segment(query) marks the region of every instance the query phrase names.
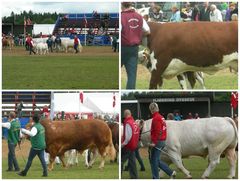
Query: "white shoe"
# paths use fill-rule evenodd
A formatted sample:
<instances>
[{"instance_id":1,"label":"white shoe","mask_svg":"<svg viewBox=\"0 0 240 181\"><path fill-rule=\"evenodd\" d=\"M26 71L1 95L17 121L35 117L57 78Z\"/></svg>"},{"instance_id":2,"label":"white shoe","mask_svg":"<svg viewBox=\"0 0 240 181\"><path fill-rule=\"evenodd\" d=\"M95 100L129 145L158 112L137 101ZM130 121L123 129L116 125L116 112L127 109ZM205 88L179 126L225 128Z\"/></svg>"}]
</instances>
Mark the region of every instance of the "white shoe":
<instances>
[{"instance_id":1,"label":"white shoe","mask_svg":"<svg viewBox=\"0 0 240 181\"><path fill-rule=\"evenodd\" d=\"M175 171L173 171L172 176L171 174L170 179L175 179L177 172Z\"/></svg>"}]
</instances>

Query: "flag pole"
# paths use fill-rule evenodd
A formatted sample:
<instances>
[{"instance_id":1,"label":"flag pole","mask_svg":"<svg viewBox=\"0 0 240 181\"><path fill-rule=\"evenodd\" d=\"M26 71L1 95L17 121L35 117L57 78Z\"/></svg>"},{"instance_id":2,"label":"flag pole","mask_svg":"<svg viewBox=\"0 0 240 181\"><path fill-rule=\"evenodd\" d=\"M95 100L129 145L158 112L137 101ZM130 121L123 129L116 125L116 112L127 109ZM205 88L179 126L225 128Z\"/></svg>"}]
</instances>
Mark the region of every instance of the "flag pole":
<instances>
[{"instance_id":1,"label":"flag pole","mask_svg":"<svg viewBox=\"0 0 240 181\"><path fill-rule=\"evenodd\" d=\"M24 26L24 46L26 44L26 40L25 42L26 38L26 17L24 15L24 24L23 22Z\"/></svg>"}]
</instances>

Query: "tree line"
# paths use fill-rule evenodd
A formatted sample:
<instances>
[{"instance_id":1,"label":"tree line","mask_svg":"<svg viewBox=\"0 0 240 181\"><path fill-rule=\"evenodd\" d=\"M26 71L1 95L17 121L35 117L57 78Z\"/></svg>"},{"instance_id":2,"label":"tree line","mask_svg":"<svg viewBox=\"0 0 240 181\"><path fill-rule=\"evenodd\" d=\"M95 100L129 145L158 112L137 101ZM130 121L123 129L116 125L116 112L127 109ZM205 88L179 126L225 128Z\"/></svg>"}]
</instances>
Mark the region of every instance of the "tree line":
<instances>
[{"instance_id":1,"label":"tree line","mask_svg":"<svg viewBox=\"0 0 240 181\"><path fill-rule=\"evenodd\" d=\"M14 12L11 12L10 16L4 16L2 19L2 23L12 23L16 25L23 25L24 23L24 17L27 19L25 20L29 19L31 20L31 24L54 24L56 21L59 15L59 14L55 12L56 13L34 13L34 12L30 10L29 12L24 11L19 14L15 14Z\"/></svg>"}]
</instances>

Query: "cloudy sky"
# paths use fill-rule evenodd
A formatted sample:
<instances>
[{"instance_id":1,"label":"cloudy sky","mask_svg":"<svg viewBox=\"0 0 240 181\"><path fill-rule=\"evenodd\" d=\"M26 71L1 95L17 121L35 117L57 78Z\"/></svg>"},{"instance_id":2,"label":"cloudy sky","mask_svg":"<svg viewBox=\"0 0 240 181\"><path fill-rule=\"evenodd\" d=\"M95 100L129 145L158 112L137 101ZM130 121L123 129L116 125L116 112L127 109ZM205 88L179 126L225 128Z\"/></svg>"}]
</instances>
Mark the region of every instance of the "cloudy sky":
<instances>
[{"instance_id":1,"label":"cloudy sky","mask_svg":"<svg viewBox=\"0 0 240 181\"><path fill-rule=\"evenodd\" d=\"M9 0L7 1L5 0L1 2L1 6L2 16L9 16L12 11L17 14L18 14L22 11L27 11L31 10L38 13L45 12L69 13L90 13L94 11L103 12L118 12L119 10L118 2L92 2L88 1L87 3L83 2L37 2L33 0L29 1L27 0L15 1Z\"/></svg>"}]
</instances>

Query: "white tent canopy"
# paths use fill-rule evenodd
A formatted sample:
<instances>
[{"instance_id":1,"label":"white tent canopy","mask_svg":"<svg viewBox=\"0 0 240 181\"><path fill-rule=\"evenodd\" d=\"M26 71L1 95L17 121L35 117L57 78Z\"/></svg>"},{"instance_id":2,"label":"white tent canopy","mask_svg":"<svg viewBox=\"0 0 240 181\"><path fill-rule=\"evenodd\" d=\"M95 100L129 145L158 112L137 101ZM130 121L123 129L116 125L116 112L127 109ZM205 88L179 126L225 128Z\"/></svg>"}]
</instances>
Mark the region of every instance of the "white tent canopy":
<instances>
[{"instance_id":1,"label":"white tent canopy","mask_svg":"<svg viewBox=\"0 0 240 181\"><path fill-rule=\"evenodd\" d=\"M42 35L48 35L52 34L55 24L34 24L33 29L33 34L36 35L42 33Z\"/></svg>"},{"instance_id":2,"label":"white tent canopy","mask_svg":"<svg viewBox=\"0 0 240 181\"><path fill-rule=\"evenodd\" d=\"M119 107L119 97L117 93L115 93L115 97L116 99L115 103L115 107L113 107L113 99L114 93L83 93L83 103L80 102L80 93L52 93L51 98L51 112L54 113L62 111L66 112L70 112L93 113L118 113Z\"/></svg>"}]
</instances>

